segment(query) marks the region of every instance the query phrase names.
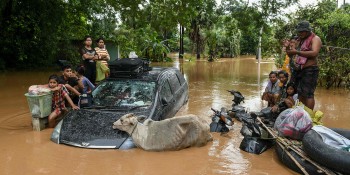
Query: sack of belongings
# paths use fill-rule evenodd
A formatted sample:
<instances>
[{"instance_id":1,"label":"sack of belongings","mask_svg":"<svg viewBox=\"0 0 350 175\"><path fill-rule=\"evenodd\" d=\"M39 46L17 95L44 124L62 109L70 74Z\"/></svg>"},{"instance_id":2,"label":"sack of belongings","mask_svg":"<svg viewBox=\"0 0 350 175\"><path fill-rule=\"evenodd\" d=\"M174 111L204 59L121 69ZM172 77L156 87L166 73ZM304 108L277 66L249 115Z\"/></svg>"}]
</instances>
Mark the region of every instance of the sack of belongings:
<instances>
[{"instance_id":1,"label":"sack of belongings","mask_svg":"<svg viewBox=\"0 0 350 175\"><path fill-rule=\"evenodd\" d=\"M293 139L297 140L301 140L306 132L310 130L312 127L312 121L308 112L305 111L302 106L297 106L293 108L289 108L280 113L275 122L274 127L278 132L280 136L282 136Z\"/></svg>"}]
</instances>

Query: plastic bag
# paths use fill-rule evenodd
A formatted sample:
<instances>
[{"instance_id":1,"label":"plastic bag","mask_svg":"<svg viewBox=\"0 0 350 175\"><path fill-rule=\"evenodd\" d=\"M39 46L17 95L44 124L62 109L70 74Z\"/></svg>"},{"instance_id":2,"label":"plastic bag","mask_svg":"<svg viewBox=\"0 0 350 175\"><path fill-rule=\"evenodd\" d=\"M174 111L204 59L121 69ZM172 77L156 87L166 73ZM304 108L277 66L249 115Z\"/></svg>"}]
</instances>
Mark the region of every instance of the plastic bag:
<instances>
[{"instance_id":1,"label":"plastic bag","mask_svg":"<svg viewBox=\"0 0 350 175\"><path fill-rule=\"evenodd\" d=\"M249 152L247 153L260 154L262 153L274 145L274 140L270 139L264 139L257 137L253 137L245 136L240 144L239 148L244 151Z\"/></svg>"},{"instance_id":2,"label":"plastic bag","mask_svg":"<svg viewBox=\"0 0 350 175\"><path fill-rule=\"evenodd\" d=\"M295 108L291 108L287 109L281 113L280 114L277 118L274 125L274 128L278 131L279 135L289 138L297 140L301 140L306 132L310 130L312 127L312 121L308 112L306 112L303 108L303 106L296 106Z\"/></svg>"},{"instance_id":3,"label":"plastic bag","mask_svg":"<svg viewBox=\"0 0 350 175\"><path fill-rule=\"evenodd\" d=\"M320 120L322 119L324 114L322 113L324 112L322 112L318 110L319 111L314 111L306 106L301 102L299 102L298 101L297 106L299 106L303 107L304 110L309 113L310 116L312 120L314 126L315 125L323 125L322 121Z\"/></svg>"},{"instance_id":4,"label":"plastic bag","mask_svg":"<svg viewBox=\"0 0 350 175\"><path fill-rule=\"evenodd\" d=\"M51 93L51 90L47 87L44 85L33 85L29 87L28 90L29 95L45 95Z\"/></svg>"},{"instance_id":5,"label":"plastic bag","mask_svg":"<svg viewBox=\"0 0 350 175\"><path fill-rule=\"evenodd\" d=\"M129 58L138 58L138 55L136 55L135 51L133 51L129 53Z\"/></svg>"},{"instance_id":6,"label":"plastic bag","mask_svg":"<svg viewBox=\"0 0 350 175\"><path fill-rule=\"evenodd\" d=\"M318 110L319 111L316 111L314 116L312 118L311 116L313 123L313 125L323 125L322 121L321 120L323 117L324 113Z\"/></svg>"},{"instance_id":7,"label":"plastic bag","mask_svg":"<svg viewBox=\"0 0 350 175\"><path fill-rule=\"evenodd\" d=\"M240 132L243 136L256 137L261 137L261 132L260 128L256 123L248 122L243 122L242 127L240 131Z\"/></svg>"}]
</instances>

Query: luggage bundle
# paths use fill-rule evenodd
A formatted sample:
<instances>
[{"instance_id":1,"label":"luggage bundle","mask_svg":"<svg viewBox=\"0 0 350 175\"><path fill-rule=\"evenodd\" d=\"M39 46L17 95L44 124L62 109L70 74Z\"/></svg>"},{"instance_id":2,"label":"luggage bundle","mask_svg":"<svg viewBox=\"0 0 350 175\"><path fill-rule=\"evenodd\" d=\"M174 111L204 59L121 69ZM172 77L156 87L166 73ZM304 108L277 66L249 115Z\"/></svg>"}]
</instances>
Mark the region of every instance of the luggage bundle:
<instances>
[{"instance_id":1,"label":"luggage bundle","mask_svg":"<svg viewBox=\"0 0 350 175\"><path fill-rule=\"evenodd\" d=\"M309 114L304 110L302 106L297 106L294 108L289 108L280 113L276 120L274 124L274 128L277 130L279 135L288 138L296 140L302 140L304 134L308 132L312 127L312 119L311 119Z\"/></svg>"},{"instance_id":2,"label":"luggage bundle","mask_svg":"<svg viewBox=\"0 0 350 175\"><path fill-rule=\"evenodd\" d=\"M125 58L110 62L109 66L110 70L110 77L113 78L124 78L137 77L141 75L143 73L151 70L151 67L149 67L149 61L143 60L139 58Z\"/></svg>"}]
</instances>

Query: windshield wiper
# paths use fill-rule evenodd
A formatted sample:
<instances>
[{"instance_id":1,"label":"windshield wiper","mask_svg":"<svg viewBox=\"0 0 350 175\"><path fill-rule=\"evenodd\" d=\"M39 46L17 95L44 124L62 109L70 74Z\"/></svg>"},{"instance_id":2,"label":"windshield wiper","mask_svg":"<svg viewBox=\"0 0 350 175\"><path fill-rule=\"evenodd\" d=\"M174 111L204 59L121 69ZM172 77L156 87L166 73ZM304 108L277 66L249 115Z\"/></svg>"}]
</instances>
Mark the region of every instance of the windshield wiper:
<instances>
[{"instance_id":1,"label":"windshield wiper","mask_svg":"<svg viewBox=\"0 0 350 175\"><path fill-rule=\"evenodd\" d=\"M127 109L116 109L110 108L106 108L104 109L98 109L101 111L127 111Z\"/></svg>"},{"instance_id":2,"label":"windshield wiper","mask_svg":"<svg viewBox=\"0 0 350 175\"><path fill-rule=\"evenodd\" d=\"M85 107L82 109L97 109L103 111L130 111L143 107L151 106L149 105L143 105L131 107L130 108L126 107L116 106L109 106L105 105L107 106L95 106Z\"/></svg>"},{"instance_id":3,"label":"windshield wiper","mask_svg":"<svg viewBox=\"0 0 350 175\"><path fill-rule=\"evenodd\" d=\"M131 109L128 110L130 111L134 110L138 108L150 106L151 105L141 105L139 106L132 107Z\"/></svg>"},{"instance_id":4,"label":"windshield wiper","mask_svg":"<svg viewBox=\"0 0 350 175\"><path fill-rule=\"evenodd\" d=\"M123 107L118 107L110 108L100 109L98 110L105 111L131 111L142 107L151 106L149 105L139 105L141 106L137 106L129 108L125 107L127 108Z\"/></svg>"},{"instance_id":5,"label":"windshield wiper","mask_svg":"<svg viewBox=\"0 0 350 175\"><path fill-rule=\"evenodd\" d=\"M89 107L85 107L82 109L105 109L110 108L108 109L113 108L119 108L121 107L114 106L100 105L94 105Z\"/></svg>"}]
</instances>

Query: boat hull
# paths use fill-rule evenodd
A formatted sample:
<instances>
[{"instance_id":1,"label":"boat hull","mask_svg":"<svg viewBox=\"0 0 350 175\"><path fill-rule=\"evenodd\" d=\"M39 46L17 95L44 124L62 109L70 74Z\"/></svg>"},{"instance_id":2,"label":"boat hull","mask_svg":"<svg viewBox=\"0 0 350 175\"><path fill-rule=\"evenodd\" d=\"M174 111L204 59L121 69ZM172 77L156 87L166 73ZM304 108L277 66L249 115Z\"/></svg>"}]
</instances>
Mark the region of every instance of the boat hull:
<instances>
[{"instance_id":1,"label":"boat hull","mask_svg":"<svg viewBox=\"0 0 350 175\"><path fill-rule=\"evenodd\" d=\"M321 137L316 131L312 130L311 130L307 132L303 138L303 146L304 150L307 154L310 157L316 162L328 168L338 172L346 174L350 174L350 152L343 150L335 148L324 143ZM332 130L347 138L348 139L350 139L350 130L349 130L334 128Z\"/></svg>"}]
</instances>

